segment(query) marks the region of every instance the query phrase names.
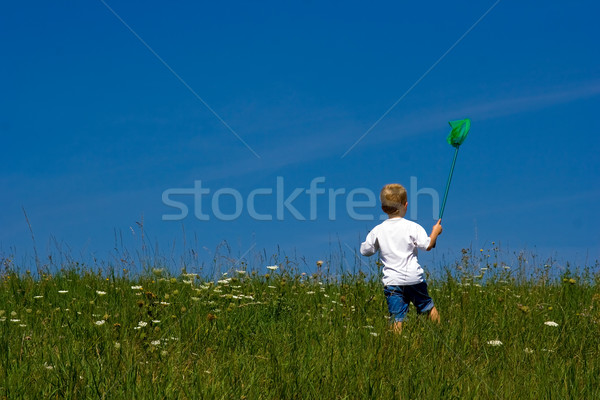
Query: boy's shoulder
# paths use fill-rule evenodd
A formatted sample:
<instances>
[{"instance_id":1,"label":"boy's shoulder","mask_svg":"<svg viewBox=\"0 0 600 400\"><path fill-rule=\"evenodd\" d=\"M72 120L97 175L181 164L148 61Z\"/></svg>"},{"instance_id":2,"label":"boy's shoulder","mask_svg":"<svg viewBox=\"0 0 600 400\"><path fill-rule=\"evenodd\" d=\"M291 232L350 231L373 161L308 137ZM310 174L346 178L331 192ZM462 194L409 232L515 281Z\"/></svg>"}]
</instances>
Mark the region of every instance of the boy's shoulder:
<instances>
[{"instance_id":1,"label":"boy's shoulder","mask_svg":"<svg viewBox=\"0 0 600 400\"><path fill-rule=\"evenodd\" d=\"M418 230L425 230L419 223L403 218L391 218L383 221L374 227L370 232L387 231L394 231L399 230L404 231L408 233L414 232Z\"/></svg>"}]
</instances>

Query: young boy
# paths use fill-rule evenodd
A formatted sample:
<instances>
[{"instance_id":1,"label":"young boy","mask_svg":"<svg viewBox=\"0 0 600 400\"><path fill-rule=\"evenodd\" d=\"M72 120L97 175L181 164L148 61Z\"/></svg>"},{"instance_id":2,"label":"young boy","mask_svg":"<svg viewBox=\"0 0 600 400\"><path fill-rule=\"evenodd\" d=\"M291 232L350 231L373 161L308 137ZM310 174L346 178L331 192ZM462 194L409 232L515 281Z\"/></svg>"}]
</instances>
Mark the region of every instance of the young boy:
<instances>
[{"instance_id":1,"label":"young boy","mask_svg":"<svg viewBox=\"0 0 600 400\"><path fill-rule=\"evenodd\" d=\"M388 215L388 219L375 227L367 236L360 249L362 255L367 256L380 252L380 259L383 264L383 280L384 289L392 324L392 330L397 333L401 332L402 324L408 310L410 301L414 304L419 314L427 313L431 321L440 322L439 314L427 290L427 285L423 277L423 270L417 260L418 249L429 251L434 248L437 238L442 232L441 219L433 226L431 234L427 236L426 231L417 223L404 219L408 206L407 193L404 187L398 184L388 184L380 191L381 209Z\"/></svg>"}]
</instances>

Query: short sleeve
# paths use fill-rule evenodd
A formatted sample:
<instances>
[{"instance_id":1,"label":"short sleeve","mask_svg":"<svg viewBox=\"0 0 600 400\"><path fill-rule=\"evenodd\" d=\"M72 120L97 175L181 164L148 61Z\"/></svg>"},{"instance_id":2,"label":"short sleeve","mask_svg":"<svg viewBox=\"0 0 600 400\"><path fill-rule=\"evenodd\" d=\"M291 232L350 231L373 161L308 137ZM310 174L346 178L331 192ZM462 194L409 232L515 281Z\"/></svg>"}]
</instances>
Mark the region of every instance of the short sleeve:
<instances>
[{"instance_id":1,"label":"short sleeve","mask_svg":"<svg viewBox=\"0 0 600 400\"><path fill-rule=\"evenodd\" d=\"M416 223L415 235L414 233L413 242L414 244L418 249L425 250L429 247L431 240L430 238L423 227L417 224Z\"/></svg>"},{"instance_id":2,"label":"short sleeve","mask_svg":"<svg viewBox=\"0 0 600 400\"><path fill-rule=\"evenodd\" d=\"M366 241L361 244L360 251L363 256L370 256L374 254L379 250L379 246L377 240L377 238L373 230L367 236Z\"/></svg>"}]
</instances>

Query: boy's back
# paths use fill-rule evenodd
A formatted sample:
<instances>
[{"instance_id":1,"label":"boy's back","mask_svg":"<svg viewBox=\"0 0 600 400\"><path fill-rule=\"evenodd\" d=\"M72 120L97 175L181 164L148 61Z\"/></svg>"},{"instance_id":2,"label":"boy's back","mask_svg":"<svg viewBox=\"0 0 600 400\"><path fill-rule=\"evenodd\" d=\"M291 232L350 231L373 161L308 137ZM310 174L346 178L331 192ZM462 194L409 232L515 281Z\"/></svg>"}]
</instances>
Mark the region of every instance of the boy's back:
<instances>
[{"instance_id":1,"label":"boy's back","mask_svg":"<svg viewBox=\"0 0 600 400\"><path fill-rule=\"evenodd\" d=\"M400 217L387 219L374 228L368 235L360 250L362 255L367 256L372 255L379 250L381 262L383 263L383 285L410 285L419 283L423 281L423 271L417 260L418 249L427 250L430 243L430 238L422 227L418 224Z\"/></svg>"}]
</instances>

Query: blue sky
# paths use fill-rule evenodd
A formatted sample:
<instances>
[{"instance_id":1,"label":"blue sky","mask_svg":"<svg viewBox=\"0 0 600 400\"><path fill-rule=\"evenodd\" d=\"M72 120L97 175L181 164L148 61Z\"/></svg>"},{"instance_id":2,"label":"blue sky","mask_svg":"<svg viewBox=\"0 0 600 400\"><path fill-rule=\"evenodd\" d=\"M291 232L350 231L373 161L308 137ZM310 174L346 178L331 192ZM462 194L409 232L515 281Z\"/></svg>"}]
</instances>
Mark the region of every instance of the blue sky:
<instances>
[{"instance_id":1,"label":"blue sky","mask_svg":"<svg viewBox=\"0 0 600 400\"><path fill-rule=\"evenodd\" d=\"M281 252L306 258L309 265L339 249L355 248L377 220L354 220L345 212L344 199L352 189L365 188L376 194L384 183L418 181L416 189L432 188L442 195L454 149L445 142L449 119L471 118L471 134L460 151L443 222L444 230L437 249L423 258L430 265L443 256L456 259L463 247L481 248L496 242L507 253L526 250L580 264L591 264L600 257L597 208L600 198L600 118L600 53L596 52L600 28L596 20L600 6L595 2L526 4L513 1L414 3L383 2L367 5L362 2L210 2L90 2L14 2L5 4L0 15L1 97L0 129L3 145L0 205L0 252L30 263L34 248L22 208L26 210L41 254L56 252L56 242L78 257L107 257L115 246L115 232L124 237L125 247L138 247L141 216L149 243L176 258L183 250L184 234L188 248L194 244L201 259L210 261L218 245L226 239L235 255ZM282 220L256 221L247 214L248 194L258 188L273 189L273 195L256 196L257 212L275 215L277 176L283 179L285 197L296 188L307 189L314 178L323 177L320 188L346 190L338 199L336 219L330 221L328 193L317 197L316 220L299 221L286 211ZM193 187L196 180L211 191L203 201L210 220L194 219L192 197L179 197L191 211L183 221L165 221L162 216L178 212L161 201L165 189ZM243 211L238 219L223 222L210 213L214 192L225 187L241 193ZM429 231L435 216L430 195L421 195L408 207L419 207L415 219ZM236 210L233 197L225 195L218 199L221 212L231 214ZM308 196L304 192L292 204L309 218ZM379 217L378 205L359 212ZM376 126L353 147L377 120Z\"/></svg>"}]
</instances>

